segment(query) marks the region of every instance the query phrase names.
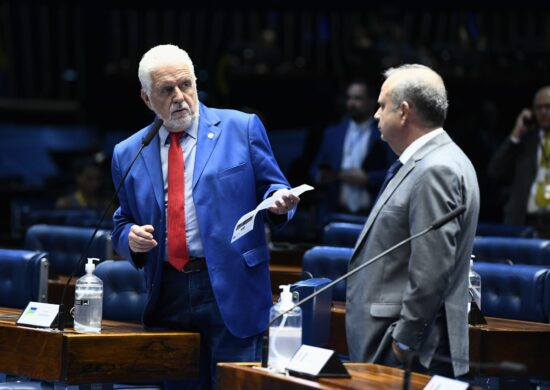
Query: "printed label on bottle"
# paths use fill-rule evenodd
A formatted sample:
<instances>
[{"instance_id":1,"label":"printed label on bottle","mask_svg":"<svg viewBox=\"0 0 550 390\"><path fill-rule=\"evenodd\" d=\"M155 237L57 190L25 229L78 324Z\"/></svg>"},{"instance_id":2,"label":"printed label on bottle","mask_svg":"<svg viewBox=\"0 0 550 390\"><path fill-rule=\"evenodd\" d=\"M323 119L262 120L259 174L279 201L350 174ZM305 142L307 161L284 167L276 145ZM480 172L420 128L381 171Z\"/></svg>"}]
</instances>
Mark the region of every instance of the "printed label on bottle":
<instances>
[{"instance_id":1,"label":"printed label on bottle","mask_svg":"<svg viewBox=\"0 0 550 390\"><path fill-rule=\"evenodd\" d=\"M87 299L76 299L75 301L75 305L80 305L85 306L89 305L89 300Z\"/></svg>"}]
</instances>

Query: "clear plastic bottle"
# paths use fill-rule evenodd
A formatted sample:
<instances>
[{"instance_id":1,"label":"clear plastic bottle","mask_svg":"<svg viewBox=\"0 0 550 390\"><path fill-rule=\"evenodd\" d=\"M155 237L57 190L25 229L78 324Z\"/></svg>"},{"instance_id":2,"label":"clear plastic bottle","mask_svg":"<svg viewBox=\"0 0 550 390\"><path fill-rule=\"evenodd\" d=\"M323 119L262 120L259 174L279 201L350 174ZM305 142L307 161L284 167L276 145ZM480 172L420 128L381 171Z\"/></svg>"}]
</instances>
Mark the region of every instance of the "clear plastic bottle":
<instances>
[{"instance_id":1,"label":"clear plastic bottle","mask_svg":"<svg viewBox=\"0 0 550 390\"><path fill-rule=\"evenodd\" d=\"M475 302L481 311L481 277L478 273L473 270L473 260L474 256L470 259L469 282L469 292L468 313L470 310L471 302Z\"/></svg>"},{"instance_id":2,"label":"clear plastic bottle","mask_svg":"<svg viewBox=\"0 0 550 390\"><path fill-rule=\"evenodd\" d=\"M271 371L283 373L291 359L301 345L302 339L302 311L300 307L296 307L271 324L269 331L269 342L268 367ZM292 298L292 294L290 291L290 285L283 285L278 287L282 290L278 303L271 308L270 315L270 321L280 314L291 308L294 304Z\"/></svg>"},{"instance_id":3,"label":"clear plastic bottle","mask_svg":"<svg viewBox=\"0 0 550 390\"><path fill-rule=\"evenodd\" d=\"M75 288L74 323L75 331L83 333L100 333L101 329L103 293L103 282L96 276L92 273L95 269L94 260L99 261L99 259L92 258L88 258L88 262L85 267L86 274L77 280Z\"/></svg>"}]
</instances>

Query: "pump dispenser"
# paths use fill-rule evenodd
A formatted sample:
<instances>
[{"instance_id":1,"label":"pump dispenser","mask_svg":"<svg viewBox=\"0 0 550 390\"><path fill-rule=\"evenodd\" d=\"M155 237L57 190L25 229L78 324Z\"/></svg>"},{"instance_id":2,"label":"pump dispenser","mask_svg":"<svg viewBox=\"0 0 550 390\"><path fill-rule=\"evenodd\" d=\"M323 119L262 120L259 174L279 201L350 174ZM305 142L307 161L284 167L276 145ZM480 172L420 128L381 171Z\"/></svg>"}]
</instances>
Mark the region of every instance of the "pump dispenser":
<instances>
[{"instance_id":1,"label":"pump dispenser","mask_svg":"<svg viewBox=\"0 0 550 390\"><path fill-rule=\"evenodd\" d=\"M92 261L100 261L96 258L89 258L85 268L86 274L76 281L75 292L74 321L74 327L75 331L83 333L100 333L101 329L103 293L103 282L98 277L94 275L95 265Z\"/></svg>"},{"instance_id":2,"label":"pump dispenser","mask_svg":"<svg viewBox=\"0 0 550 390\"><path fill-rule=\"evenodd\" d=\"M283 373L294 354L300 348L302 339L302 312L300 307L295 307L273 323L270 327L269 332L269 342L268 367L271 371ZM293 296L290 290L291 285L282 285L278 287L282 290L278 303L271 308L270 315L270 322L277 316L289 309L294 305Z\"/></svg>"}]
</instances>

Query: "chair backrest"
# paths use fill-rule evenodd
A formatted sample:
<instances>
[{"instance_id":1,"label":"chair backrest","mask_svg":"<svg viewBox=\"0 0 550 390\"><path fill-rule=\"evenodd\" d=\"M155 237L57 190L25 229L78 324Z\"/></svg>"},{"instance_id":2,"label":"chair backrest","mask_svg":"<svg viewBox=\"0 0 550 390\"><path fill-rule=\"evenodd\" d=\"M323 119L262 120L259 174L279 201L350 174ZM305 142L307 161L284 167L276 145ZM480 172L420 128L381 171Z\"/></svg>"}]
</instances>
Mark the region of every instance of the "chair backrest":
<instances>
[{"instance_id":1,"label":"chair backrest","mask_svg":"<svg viewBox=\"0 0 550 390\"><path fill-rule=\"evenodd\" d=\"M550 266L550 240L531 238L499 237L488 236L486 237L476 237L474 241L473 253L479 261L500 262L510 262L516 264L547 265Z\"/></svg>"},{"instance_id":2,"label":"chair backrest","mask_svg":"<svg viewBox=\"0 0 550 390\"><path fill-rule=\"evenodd\" d=\"M26 229L31 226L39 224L68 226L89 227L95 227L100 219L101 215L96 209L40 209L36 210L32 209L27 209L20 217L22 227ZM111 218L107 218L102 223L101 227L104 229L112 229L113 223Z\"/></svg>"},{"instance_id":3,"label":"chair backrest","mask_svg":"<svg viewBox=\"0 0 550 390\"><path fill-rule=\"evenodd\" d=\"M535 237L536 233L536 229L531 226L513 225L506 224L490 223L478 223L476 231L476 236L487 236L510 237L516 237L531 238Z\"/></svg>"},{"instance_id":4,"label":"chair backrest","mask_svg":"<svg viewBox=\"0 0 550 390\"><path fill-rule=\"evenodd\" d=\"M334 247L324 246L317 246L305 252L302 262L302 270L310 273L314 278L327 278L334 280L346 273L348 269L349 261L353 252L353 248ZM346 293L346 282L342 281L332 288L332 300L345 301Z\"/></svg>"},{"instance_id":5,"label":"chair backrest","mask_svg":"<svg viewBox=\"0 0 550 390\"><path fill-rule=\"evenodd\" d=\"M0 306L15 308L25 308L29 301L42 302L47 302L48 280L48 265L47 254L43 252L8 249L0 249Z\"/></svg>"},{"instance_id":6,"label":"chair backrest","mask_svg":"<svg viewBox=\"0 0 550 390\"><path fill-rule=\"evenodd\" d=\"M512 319L541 322L548 322L550 307L550 269L541 266L527 265L475 262L473 268L481 277L481 310L484 315Z\"/></svg>"},{"instance_id":7,"label":"chair backrest","mask_svg":"<svg viewBox=\"0 0 550 390\"><path fill-rule=\"evenodd\" d=\"M107 260L99 263L96 268L95 273L103 282L103 319L122 321L141 321L143 311L146 303L147 295L143 271L137 269L127 260Z\"/></svg>"},{"instance_id":8,"label":"chair backrest","mask_svg":"<svg viewBox=\"0 0 550 390\"><path fill-rule=\"evenodd\" d=\"M353 223L357 224L364 225L368 217L369 216L344 213L331 213L326 216L325 221L326 224L333 222L340 222Z\"/></svg>"},{"instance_id":9,"label":"chair backrest","mask_svg":"<svg viewBox=\"0 0 550 390\"><path fill-rule=\"evenodd\" d=\"M314 298L300 306L302 310L302 344L310 345L320 347L326 346L329 342L332 299L332 295L330 291L326 290L318 295ZM291 292L298 292L299 296L299 301L318 291L332 281L326 278L313 278L295 282L291 287Z\"/></svg>"},{"instance_id":10,"label":"chair backrest","mask_svg":"<svg viewBox=\"0 0 550 390\"><path fill-rule=\"evenodd\" d=\"M31 226L27 231L25 238L25 248L29 250L38 250L48 252L52 274L69 275L72 273L75 266L86 247L90 238L93 234L94 228L88 227L78 227L40 224ZM100 229L97 233L85 257L95 257L101 260L113 257L111 238L111 231ZM82 265L77 271L77 275L82 275L84 272L84 261Z\"/></svg>"},{"instance_id":11,"label":"chair backrest","mask_svg":"<svg viewBox=\"0 0 550 390\"><path fill-rule=\"evenodd\" d=\"M343 222L331 222L325 226L322 243L323 245L327 246L348 247L353 248L363 228L362 224Z\"/></svg>"}]
</instances>

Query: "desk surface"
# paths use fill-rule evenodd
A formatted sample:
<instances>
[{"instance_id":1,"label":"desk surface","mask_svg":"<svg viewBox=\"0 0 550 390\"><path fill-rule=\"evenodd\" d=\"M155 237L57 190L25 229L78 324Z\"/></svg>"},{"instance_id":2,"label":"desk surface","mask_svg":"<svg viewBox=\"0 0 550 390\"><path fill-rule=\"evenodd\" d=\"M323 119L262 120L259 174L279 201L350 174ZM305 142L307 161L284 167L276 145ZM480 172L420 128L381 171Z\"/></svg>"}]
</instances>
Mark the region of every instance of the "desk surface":
<instances>
[{"instance_id":1,"label":"desk surface","mask_svg":"<svg viewBox=\"0 0 550 390\"><path fill-rule=\"evenodd\" d=\"M70 329L61 332L47 329L41 329L14 325L22 310L0 308L0 372L26 376L40 380L70 384L157 381L165 379L178 379L198 375L198 364L200 336L196 333L180 332L161 332L145 331L141 325L109 321L102 321L102 334L79 334Z\"/></svg>"},{"instance_id":2,"label":"desk surface","mask_svg":"<svg viewBox=\"0 0 550 390\"><path fill-rule=\"evenodd\" d=\"M255 389L284 390L309 389L403 389L403 370L374 364L362 363L345 363L346 367L352 378L322 378L315 380L311 380L271 373L253 368L251 363L219 363L217 371L218 379L218 388L223 389ZM431 378L426 375L411 373L411 389L422 389Z\"/></svg>"},{"instance_id":3,"label":"desk surface","mask_svg":"<svg viewBox=\"0 0 550 390\"><path fill-rule=\"evenodd\" d=\"M520 376L539 375L545 377L550 377L550 353L550 324L512 320L499 318L486 317L488 324L469 326L470 352L470 361L476 363L499 363L503 361L517 362L525 364L528 369L522 374L514 374ZM328 348L333 349L338 353L348 354L345 333L345 307L343 302L334 302L332 310L330 339ZM484 375L501 374L497 369L479 369L471 367L471 372Z\"/></svg>"}]
</instances>

